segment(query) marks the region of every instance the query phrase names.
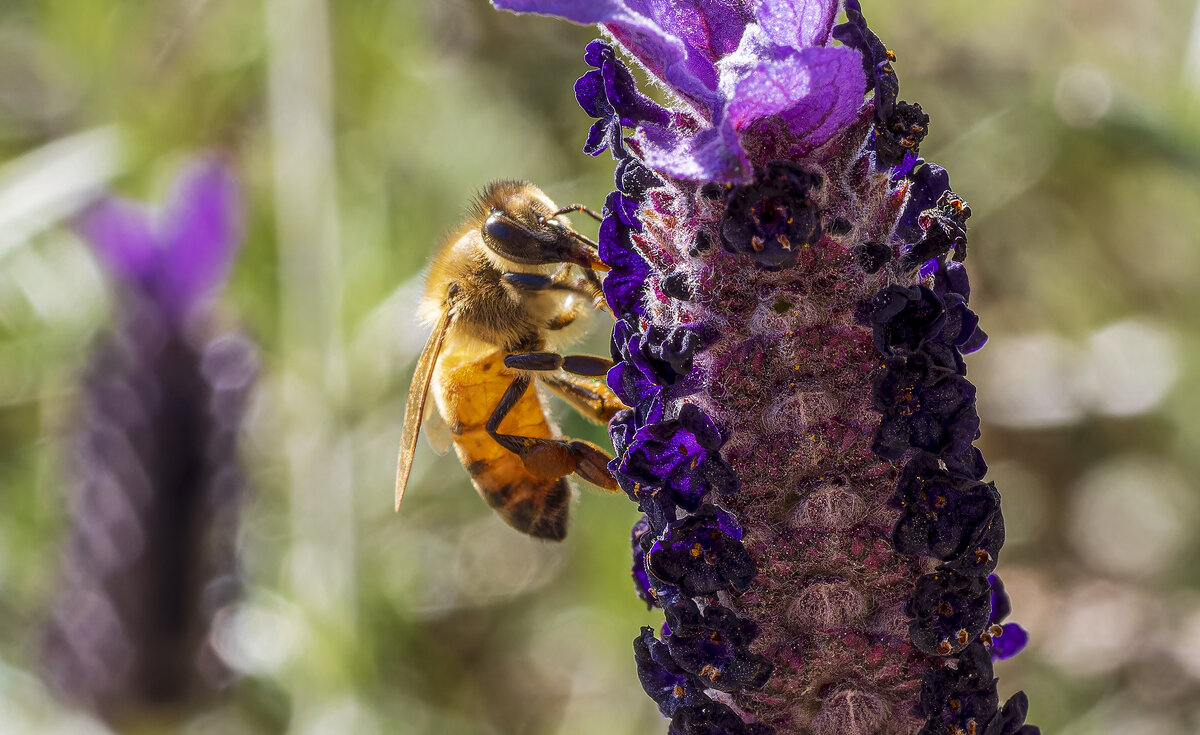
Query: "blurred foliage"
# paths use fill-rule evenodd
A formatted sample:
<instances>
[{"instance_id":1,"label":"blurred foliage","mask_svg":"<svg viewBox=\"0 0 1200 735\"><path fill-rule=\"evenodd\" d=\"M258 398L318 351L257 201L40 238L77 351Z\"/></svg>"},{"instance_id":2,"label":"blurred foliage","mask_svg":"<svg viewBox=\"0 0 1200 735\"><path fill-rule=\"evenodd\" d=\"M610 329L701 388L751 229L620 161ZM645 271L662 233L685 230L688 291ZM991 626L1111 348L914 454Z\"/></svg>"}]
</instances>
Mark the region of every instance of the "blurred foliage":
<instances>
[{"instance_id":1,"label":"blurred foliage","mask_svg":"<svg viewBox=\"0 0 1200 735\"><path fill-rule=\"evenodd\" d=\"M454 458L421 449L403 514L391 512L392 467L411 364L425 336L413 316L420 269L437 239L458 221L475 189L494 177L528 177L561 202L600 202L612 184L610 164L578 153L589 121L570 94L591 29L496 13L482 0L107 0L9 0L0 6L0 581L0 730L6 733L104 732L103 726L57 702L38 678L38 633L52 601L67 512L62 438L71 428L75 386L93 337L107 326L110 300L102 275L69 223L100 184L137 199L154 199L181 159L198 149L223 148L238 162L249 214L245 243L222 309L260 344L265 371L243 449L256 486L239 542L249 592L216 631L218 649L244 676L226 698L205 708L146 719L138 732L598 734L663 732L664 725L635 681L630 643L640 626L658 620L633 596L628 574L632 503L584 491L564 545L537 544L510 531L475 496ZM868 18L898 55L903 98L919 101L934 119L924 155L949 168L955 189L973 205L971 259L977 308L993 342L971 362L984 414L984 449L1004 497L1010 537L1000 568L1033 642L1026 654L998 666L1003 694L1026 688L1034 721L1048 733L1188 733L1200 730L1200 548L1192 531L1200 515L1200 331L1198 313L1200 42L1192 5L1181 0L1019 0L966 7L953 0L892 4L867 0ZM566 432L602 442L603 431L559 410ZM599 319L587 349L604 351L606 326Z\"/></svg>"}]
</instances>

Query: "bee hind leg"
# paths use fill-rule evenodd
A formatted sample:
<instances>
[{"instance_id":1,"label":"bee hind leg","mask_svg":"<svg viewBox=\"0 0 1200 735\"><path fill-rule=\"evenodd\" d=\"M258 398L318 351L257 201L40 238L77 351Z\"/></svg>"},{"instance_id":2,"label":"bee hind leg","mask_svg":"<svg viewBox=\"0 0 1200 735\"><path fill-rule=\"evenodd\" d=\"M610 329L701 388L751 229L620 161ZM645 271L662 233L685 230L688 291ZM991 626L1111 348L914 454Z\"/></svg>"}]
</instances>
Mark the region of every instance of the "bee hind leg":
<instances>
[{"instance_id":1,"label":"bee hind leg","mask_svg":"<svg viewBox=\"0 0 1200 735\"><path fill-rule=\"evenodd\" d=\"M526 375L518 375L506 391L486 424L487 433L500 445L518 455L527 469L535 475L552 479L575 473L592 483L608 490L615 490L619 487L606 466L612 458L599 447L586 441L527 437L500 433L498 429L500 424L529 388L532 379Z\"/></svg>"}]
</instances>

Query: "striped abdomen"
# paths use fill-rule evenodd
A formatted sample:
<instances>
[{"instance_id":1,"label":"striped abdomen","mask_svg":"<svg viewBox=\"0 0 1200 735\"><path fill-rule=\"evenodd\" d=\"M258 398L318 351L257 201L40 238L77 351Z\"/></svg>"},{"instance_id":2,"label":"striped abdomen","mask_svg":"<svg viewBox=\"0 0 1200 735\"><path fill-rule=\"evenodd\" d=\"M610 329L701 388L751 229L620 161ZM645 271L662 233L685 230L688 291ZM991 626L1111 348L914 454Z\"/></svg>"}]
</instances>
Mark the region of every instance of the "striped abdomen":
<instances>
[{"instance_id":1,"label":"striped abdomen","mask_svg":"<svg viewBox=\"0 0 1200 735\"><path fill-rule=\"evenodd\" d=\"M523 533L558 541L566 536L570 492L564 478L548 479L536 476L527 470L520 457L498 444L486 431L486 425L515 375L503 365L504 350L497 350L482 356L468 348L451 348L442 352L435 373L432 388L438 409L450 427L457 455L469 473L479 494L510 525ZM531 386L499 425L500 433L537 438L557 438L558 431L549 422L536 389Z\"/></svg>"}]
</instances>

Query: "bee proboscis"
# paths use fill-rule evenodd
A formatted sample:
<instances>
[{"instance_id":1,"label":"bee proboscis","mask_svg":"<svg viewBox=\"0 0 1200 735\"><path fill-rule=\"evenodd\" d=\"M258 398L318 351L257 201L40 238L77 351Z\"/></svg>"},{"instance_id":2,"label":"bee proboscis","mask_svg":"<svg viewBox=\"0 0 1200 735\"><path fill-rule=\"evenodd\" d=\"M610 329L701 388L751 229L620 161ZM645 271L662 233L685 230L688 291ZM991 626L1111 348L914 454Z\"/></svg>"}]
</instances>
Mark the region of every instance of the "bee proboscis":
<instances>
[{"instance_id":1,"label":"bee proboscis","mask_svg":"<svg viewBox=\"0 0 1200 735\"><path fill-rule=\"evenodd\" d=\"M619 488L607 467L611 455L590 442L561 437L545 413L540 387L549 388L589 419L606 424L623 405L602 380L612 361L592 355L563 355L550 349L564 329L604 302L596 271L608 270L597 255L595 243L573 230L564 215L575 210L600 218L579 204L559 209L539 188L527 182L500 181L490 184L479 197L471 216L447 239L432 262L422 302L422 315L435 326L418 360L408 398L397 468L396 509L403 498L423 417L434 412L447 424L455 450L481 496L511 527L536 537L559 540L565 537L570 494L564 477L575 474L608 491ZM435 406L427 412L426 397L432 390Z\"/></svg>"}]
</instances>

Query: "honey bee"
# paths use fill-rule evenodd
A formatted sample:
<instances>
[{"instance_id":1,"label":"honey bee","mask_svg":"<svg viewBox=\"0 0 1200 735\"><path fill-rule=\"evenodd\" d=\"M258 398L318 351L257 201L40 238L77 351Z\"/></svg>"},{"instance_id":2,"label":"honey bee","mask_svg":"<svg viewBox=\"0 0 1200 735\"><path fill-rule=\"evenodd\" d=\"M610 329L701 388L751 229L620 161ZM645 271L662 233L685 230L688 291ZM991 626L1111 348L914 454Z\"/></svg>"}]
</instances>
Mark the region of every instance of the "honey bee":
<instances>
[{"instance_id":1,"label":"honey bee","mask_svg":"<svg viewBox=\"0 0 1200 735\"><path fill-rule=\"evenodd\" d=\"M590 310L605 308L597 271L608 270L598 257L595 243L573 230L564 214L581 211L599 220L599 215L578 204L559 209L539 188L527 182L500 181L490 184L478 198L470 217L449 236L432 261L421 307L422 317L435 325L418 360L408 398L398 461L395 502L398 511L411 469L417 437L424 417L445 422L455 449L481 497L513 528L536 537L557 540L565 538L570 494L564 477L573 473L612 493L619 487L606 467L612 456L592 443L562 437L547 416L539 385L548 388L589 419L606 424L623 405L602 380L613 361L593 355L562 355L550 346L561 346L563 330ZM432 390L435 406L427 410L425 397Z\"/></svg>"}]
</instances>

